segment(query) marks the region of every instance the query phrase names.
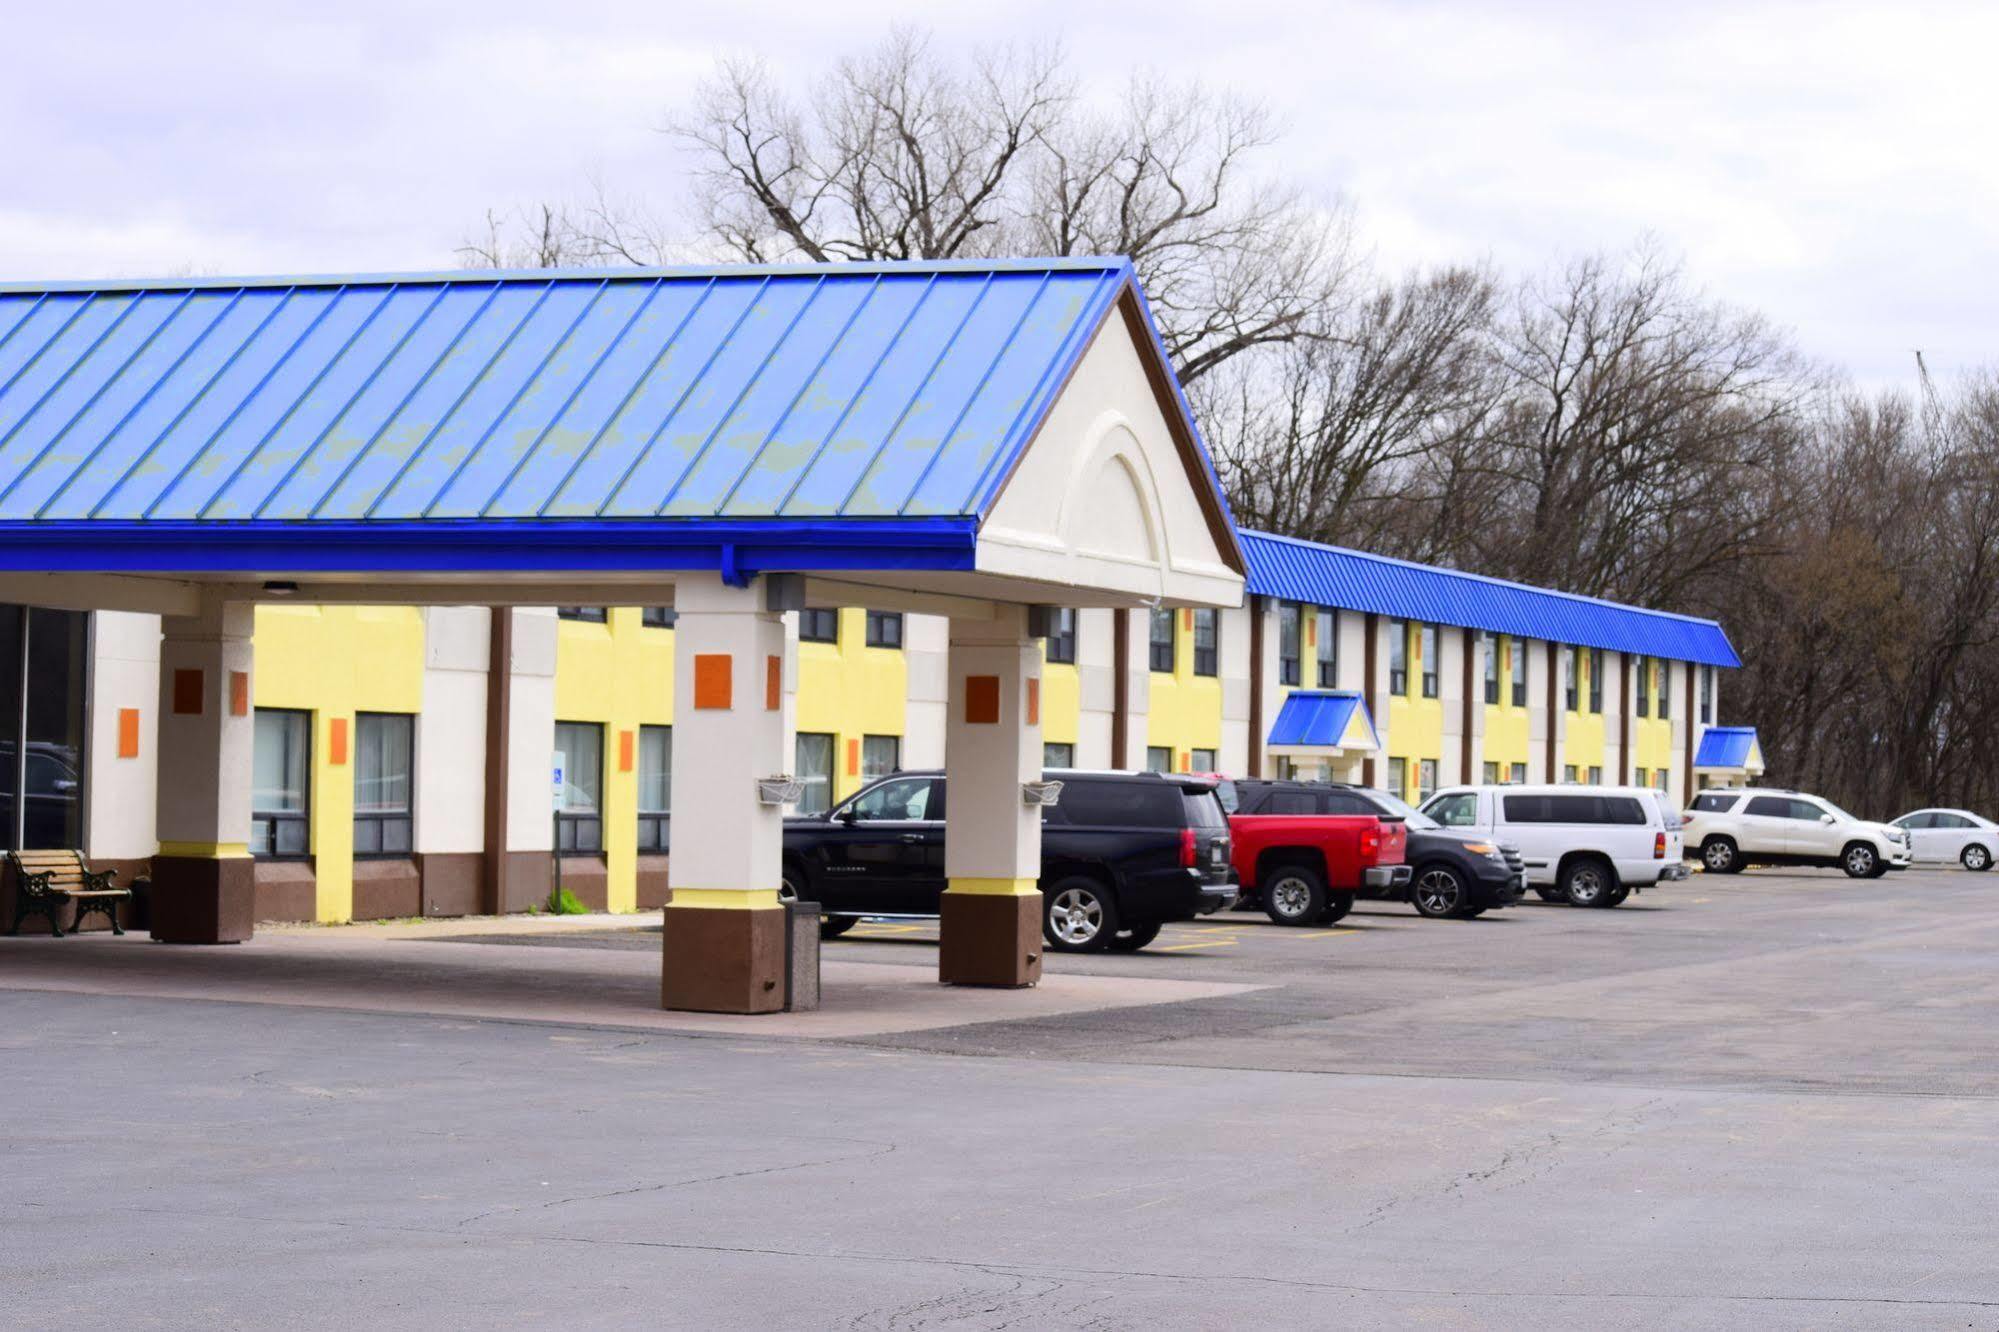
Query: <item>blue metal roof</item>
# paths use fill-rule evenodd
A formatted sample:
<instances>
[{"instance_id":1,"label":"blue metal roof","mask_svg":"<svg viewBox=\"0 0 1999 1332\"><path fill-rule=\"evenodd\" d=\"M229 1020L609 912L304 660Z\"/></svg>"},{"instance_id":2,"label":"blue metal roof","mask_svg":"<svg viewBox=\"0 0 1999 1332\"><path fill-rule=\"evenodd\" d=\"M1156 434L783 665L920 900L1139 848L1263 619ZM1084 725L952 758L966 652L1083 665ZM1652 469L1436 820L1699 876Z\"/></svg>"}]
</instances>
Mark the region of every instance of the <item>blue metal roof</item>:
<instances>
[{"instance_id":1,"label":"blue metal roof","mask_svg":"<svg viewBox=\"0 0 1999 1332\"><path fill-rule=\"evenodd\" d=\"M1354 747L1344 742L1357 710L1372 736L1373 728L1363 700L1357 692L1293 690L1284 697L1266 742L1268 748L1342 749Z\"/></svg>"},{"instance_id":2,"label":"blue metal roof","mask_svg":"<svg viewBox=\"0 0 1999 1332\"><path fill-rule=\"evenodd\" d=\"M285 549L291 569L309 542L346 541L345 568L377 537L421 523L426 540L463 525L506 540L541 526L572 524L575 540L675 542L695 527L775 542L795 523L815 525L831 568L867 549L930 567L969 567L975 528L1095 332L1122 292L1138 295L1128 260L1090 260L521 272L0 286L0 565L18 568L248 567L234 551ZM161 542L207 564L160 564Z\"/></svg>"},{"instance_id":3,"label":"blue metal roof","mask_svg":"<svg viewBox=\"0 0 1999 1332\"><path fill-rule=\"evenodd\" d=\"M1717 622L1652 610L1243 529L1238 534L1247 559L1247 590L1253 594L1490 632L1732 668L1742 663Z\"/></svg>"},{"instance_id":4,"label":"blue metal roof","mask_svg":"<svg viewBox=\"0 0 1999 1332\"><path fill-rule=\"evenodd\" d=\"M1702 733L1693 766L1700 768L1744 768L1758 744L1757 728L1752 727L1709 727Z\"/></svg>"}]
</instances>

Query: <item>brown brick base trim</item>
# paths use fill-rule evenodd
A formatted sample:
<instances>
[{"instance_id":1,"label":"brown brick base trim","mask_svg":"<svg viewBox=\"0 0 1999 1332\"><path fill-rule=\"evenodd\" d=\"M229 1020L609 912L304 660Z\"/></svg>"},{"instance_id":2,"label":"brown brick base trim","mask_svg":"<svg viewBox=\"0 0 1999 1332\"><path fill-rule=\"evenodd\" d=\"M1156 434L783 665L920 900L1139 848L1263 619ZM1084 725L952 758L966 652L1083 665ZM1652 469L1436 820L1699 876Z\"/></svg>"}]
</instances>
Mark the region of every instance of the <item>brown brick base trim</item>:
<instances>
[{"instance_id":1,"label":"brown brick base trim","mask_svg":"<svg viewBox=\"0 0 1999 1332\"><path fill-rule=\"evenodd\" d=\"M353 862L352 883L352 919L357 921L407 918L421 914L421 879L416 863L410 859L357 859Z\"/></svg>"},{"instance_id":2,"label":"brown brick base trim","mask_svg":"<svg viewBox=\"0 0 1999 1332\"><path fill-rule=\"evenodd\" d=\"M670 903L664 909L662 969L662 1005L665 1009L749 1014L779 1011L784 1001L785 915L783 908L742 909L676 906Z\"/></svg>"},{"instance_id":3,"label":"brown brick base trim","mask_svg":"<svg viewBox=\"0 0 1999 1332\"><path fill-rule=\"evenodd\" d=\"M214 859L157 855L152 861L151 937L162 942L196 944L242 942L252 937L255 912L255 863L247 856Z\"/></svg>"},{"instance_id":4,"label":"brown brick base trim","mask_svg":"<svg viewBox=\"0 0 1999 1332\"><path fill-rule=\"evenodd\" d=\"M1019 988L1035 985L1041 977L1043 897L1039 892L1023 896L946 892L940 898L939 980L948 984Z\"/></svg>"},{"instance_id":5,"label":"brown brick base trim","mask_svg":"<svg viewBox=\"0 0 1999 1332\"><path fill-rule=\"evenodd\" d=\"M640 854L637 859L635 908L642 911L662 909L670 897L668 874L669 857L663 854Z\"/></svg>"},{"instance_id":6,"label":"brown brick base trim","mask_svg":"<svg viewBox=\"0 0 1999 1332\"><path fill-rule=\"evenodd\" d=\"M457 917L477 914L480 908L481 883L485 856L478 852L452 853L418 853L416 860L421 880L421 913L427 917Z\"/></svg>"},{"instance_id":7,"label":"brown brick base trim","mask_svg":"<svg viewBox=\"0 0 1999 1332\"><path fill-rule=\"evenodd\" d=\"M316 876L313 863L305 860L259 860L254 863L254 917L259 922L312 921L316 919Z\"/></svg>"}]
</instances>

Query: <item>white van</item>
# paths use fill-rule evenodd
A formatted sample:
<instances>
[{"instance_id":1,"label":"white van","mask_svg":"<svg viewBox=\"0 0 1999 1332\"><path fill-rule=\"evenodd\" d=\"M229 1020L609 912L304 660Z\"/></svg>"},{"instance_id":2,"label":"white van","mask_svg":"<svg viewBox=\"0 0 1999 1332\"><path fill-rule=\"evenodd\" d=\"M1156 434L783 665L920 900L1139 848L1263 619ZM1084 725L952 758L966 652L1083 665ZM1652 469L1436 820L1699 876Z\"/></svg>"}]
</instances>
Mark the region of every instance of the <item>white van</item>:
<instances>
[{"instance_id":1,"label":"white van","mask_svg":"<svg viewBox=\"0 0 1999 1332\"><path fill-rule=\"evenodd\" d=\"M1423 805L1423 812L1450 828L1478 832L1517 845L1523 859L1527 882L1545 901L1566 900L1576 906L1616 907L1634 891L1686 877L1680 822L1656 791L1635 787L1524 784L1450 787L1440 790Z\"/></svg>"}]
</instances>

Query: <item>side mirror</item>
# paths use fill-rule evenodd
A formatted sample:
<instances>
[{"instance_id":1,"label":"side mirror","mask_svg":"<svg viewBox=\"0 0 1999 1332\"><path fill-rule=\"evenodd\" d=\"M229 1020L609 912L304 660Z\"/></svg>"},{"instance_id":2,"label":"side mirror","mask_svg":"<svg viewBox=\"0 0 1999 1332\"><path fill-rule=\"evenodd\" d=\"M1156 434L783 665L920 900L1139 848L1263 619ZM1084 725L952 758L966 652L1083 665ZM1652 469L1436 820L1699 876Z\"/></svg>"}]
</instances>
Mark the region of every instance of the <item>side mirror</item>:
<instances>
[{"instance_id":1,"label":"side mirror","mask_svg":"<svg viewBox=\"0 0 1999 1332\"><path fill-rule=\"evenodd\" d=\"M1824 825L1833 825L1836 821L1833 815L1829 813L1825 813L1820 816L1819 822Z\"/></svg>"},{"instance_id":2,"label":"side mirror","mask_svg":"<svg viewBox=\"0 0 1999 1332\"><path fill-rule=\"evenodd\" d=\"M833 816L834 821L846 825L851 825L857 822L857 813L854 805L849 804L840 808Z\"/></svg>"}]
</instances>

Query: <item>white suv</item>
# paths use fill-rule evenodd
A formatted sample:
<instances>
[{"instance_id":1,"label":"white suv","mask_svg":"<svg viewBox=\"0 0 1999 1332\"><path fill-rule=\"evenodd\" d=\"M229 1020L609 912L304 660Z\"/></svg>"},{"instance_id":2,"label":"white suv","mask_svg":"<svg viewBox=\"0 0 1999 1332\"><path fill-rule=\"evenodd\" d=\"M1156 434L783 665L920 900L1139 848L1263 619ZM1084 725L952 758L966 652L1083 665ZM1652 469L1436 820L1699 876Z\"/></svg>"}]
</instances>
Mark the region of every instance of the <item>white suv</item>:
<instances>
[{"instance_id":1,"label":"white suv","mask_svg":"<svg viewBox=\"0 0 1999 1332\"><path fill-rule=\"evenodd\" d=\"M1687 842L1697 847L1701 863L1712 873L1735 873L1753 864L1838 867L1853 878L1870 878L1909 867L1913 854L1908 831L1894 826L1857 819L1822 798L1793 791L1763 788L1703 790L1683 817Z\"/></svg>"},{"instance_id":2,"label":"white suv","mask_svg":"<svg viewBox=\"0 0 1999 1332\"><path fill-rule=\"evenodd\" d=\"M1528 884L1545 900L1566 900L1576 906L1616 907L1634 891L1687 876L1677 818L1672 820L1656 792L1641 788L1565 785L1484 785L1441 789L1423 807L1423 812L1448 827L1481 833L1518 846Z\"/></svg>"}]
</instances>

